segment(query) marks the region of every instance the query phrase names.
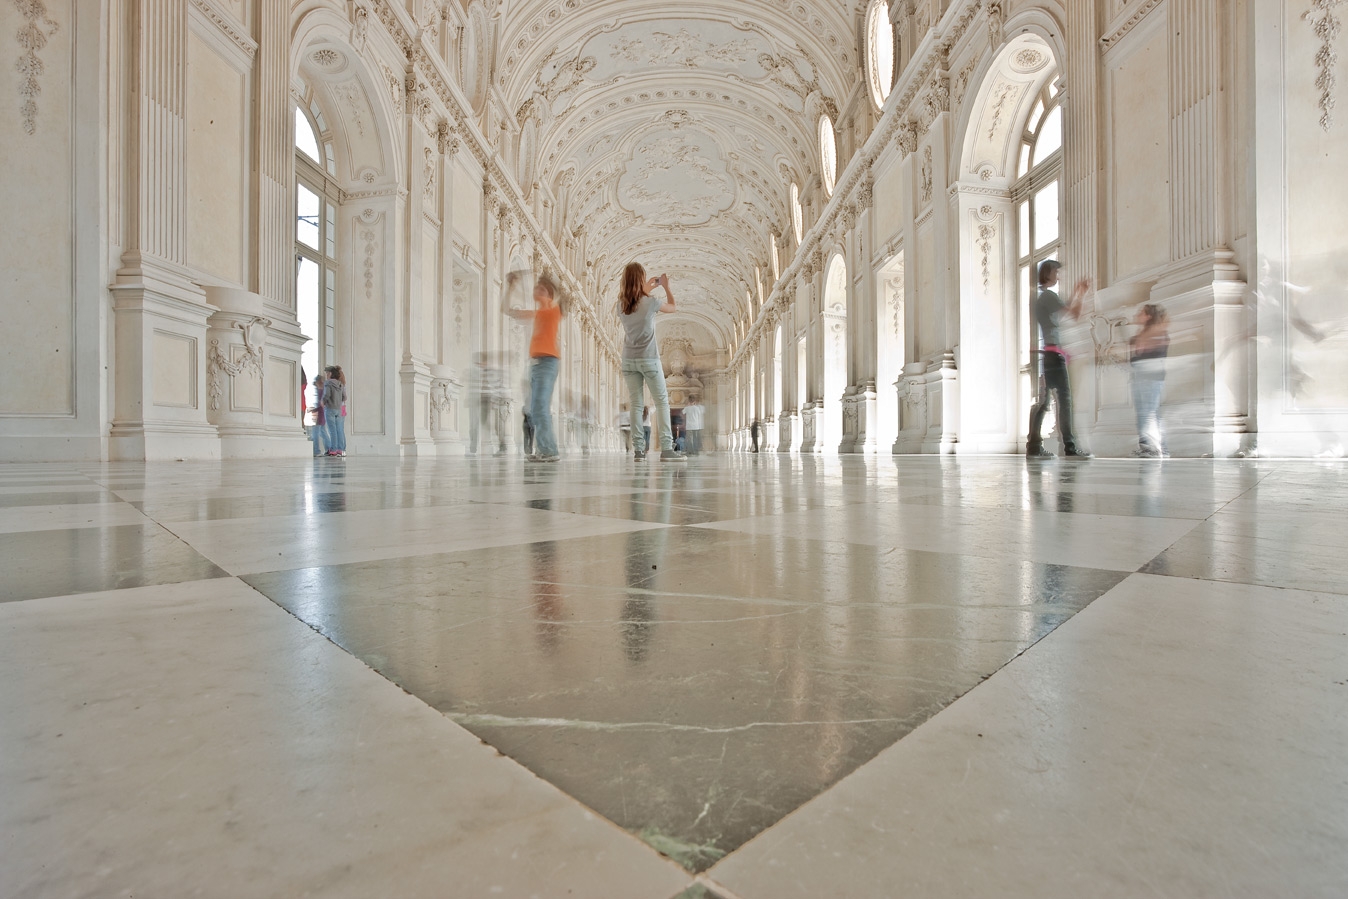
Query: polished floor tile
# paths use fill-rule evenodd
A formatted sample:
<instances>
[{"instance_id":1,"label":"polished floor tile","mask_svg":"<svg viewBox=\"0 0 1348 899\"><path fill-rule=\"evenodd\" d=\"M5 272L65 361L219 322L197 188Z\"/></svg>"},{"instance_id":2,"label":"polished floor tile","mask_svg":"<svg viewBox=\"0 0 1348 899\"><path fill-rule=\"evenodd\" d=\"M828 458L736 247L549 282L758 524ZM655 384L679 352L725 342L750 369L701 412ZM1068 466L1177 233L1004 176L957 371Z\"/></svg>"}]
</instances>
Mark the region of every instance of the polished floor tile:
<instances>
[{"instance_id":1,"label":"polished floor tile","mask_svg":"<svg viewBox=\"0 0 1348 899\"><path fill-rule=\"evenodd\" d=\"M9 533L93 527L97 528L121 525L147 524L150 520L133 506L126 503L80 503L78 504L0 507L0 533Z\"/></svg>"},{"instance_id":2,"label":"polished floor tile","mask_svg":"<svg viewBox=\"0 0 1348 899\"><path fill-rule=\"evenodd\" d=\"M1322 462L1178 460L1031 464L1014 457L793 457L720 454L669 466L603 455L546 466L508 459L372 458L0 466L0 599L0 639L0 895L632 896L653 899L940 896L1344 896L1346 636L1348 464Z\"/></svg>"},{"instance_id":3,"label":"polished floor tile","mask_svg":"<svg viewBox=\"0 0 1348 899\"><path fill-rule=\"evenodd\" d=\"M925 551L1000 558L1026 558L1034 561L1134 572L1199 524L1195 520L998 509L960 506L931 506L915 504L856 504L843 507L701 525L706 528L760 534L795 534L815 538Z\"/></svg>"},{"instance_id":4,"label":"polished floor tile","mask_svg":"<svg viewBox=\"0 0 1348 899\"><path fill-rule=\"evenodd\" d=\"M248 576L249 583L388 677L564 790L693 870L701 870L839 779L967 691L1123 578L1114 572L880 549L870 546L678 528Z\"/></svg>"},{"instance_id":5,"label":"polished floor tile","mask_svg":"<svg viewBox=\"0 0 1348 899\"><path fill-rule=\"evenodd\" d=\"M0 602L4 602L222 577L227 573L160 526L149 522L142 524L9 533L0 533L0 559L4 559L0 588Z\"/></svg>"},{"instance_id":6,"label":"polished floor tile","mask_svg":"<svg viewBox=\"0 0 1348 899\"><path fill-rule=\"evenodd\" d=\"M993 678L835 788L712 870L711 877L744 899L891 896L899 883L903 895L957 897L1291 896L1332 898L1348 895L1348 754L1348 675L1343 664L1348 602L1345 597L1135 575L1034 647Z\"/></svg>"},{"instance_id":7,"label":"polished floor tile","mask_svg":"<svg viewBox=\"0 0 1348 899\"><path fill-rule=\"evenodd\" d=\"M499 755L431 709L390 684L235 579L220 580L0 606L0 680L23 688L0 690L0 891L9 896L445 897L614 896L668 899L687 885L687 876L654 852Z\"/></svg>"},{"instance_id":8,"label":"polished floor tile","mask_svg":"<svg viewBox=\"0 0 1348 899\"><path fill-rule=\"evenodd\" d=\"M213 521L172 522L166 527L230 573L235 575L360 561L405 557L449 550L468 550L531 541L623 532L657 525L558 513L521 507L475 503L426 508L422 507Z\"/></svg>"}]
</instances>

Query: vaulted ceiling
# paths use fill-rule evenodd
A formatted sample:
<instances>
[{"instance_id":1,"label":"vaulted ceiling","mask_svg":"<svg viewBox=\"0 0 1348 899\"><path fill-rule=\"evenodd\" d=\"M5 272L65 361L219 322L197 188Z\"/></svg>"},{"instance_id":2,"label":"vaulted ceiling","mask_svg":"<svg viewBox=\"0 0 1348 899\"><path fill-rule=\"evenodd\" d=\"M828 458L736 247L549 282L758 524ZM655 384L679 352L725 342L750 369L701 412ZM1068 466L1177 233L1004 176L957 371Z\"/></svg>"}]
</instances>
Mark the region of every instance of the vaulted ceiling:
<instances>
[{"instance_id":1,"label":"vaulted ceiling","mask_svg":"<svg viewBox=\"0 0 1348 899\"><path fill-rule=\"evenodd\" d=\"M584 236L593 276L603 295L614 294L622 267L632 259L671 275L687 326L702 329L720 348L732 345L734 321L742 314L758 270L769 270L772 234L789 232L788 185L818 170L818 116L833 113L863 76L857 37L868 0L504 0L498 9L500 37L496 84L520 126L521 155L536 161L527 181L547 182L561 201L565 227Z\"/></svg>"}]
</instances>

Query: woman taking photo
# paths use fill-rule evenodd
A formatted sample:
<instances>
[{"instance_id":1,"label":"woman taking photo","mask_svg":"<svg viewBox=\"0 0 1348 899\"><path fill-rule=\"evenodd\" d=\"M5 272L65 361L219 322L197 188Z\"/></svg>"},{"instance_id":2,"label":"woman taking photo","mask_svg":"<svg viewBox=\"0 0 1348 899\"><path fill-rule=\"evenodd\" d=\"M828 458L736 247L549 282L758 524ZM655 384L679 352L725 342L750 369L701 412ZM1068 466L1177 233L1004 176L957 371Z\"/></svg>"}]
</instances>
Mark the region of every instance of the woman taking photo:
<instances>
[{"instance_id":1,"label":"woman taking photo","mask_svg":"<svg viewBox=\"0 0 1348 899\"><path fill-rule=\"evenodd\" d=\"M635 262L627 265L623 276L618 307L619 317L624 329L622 371L630 396L630 409L643 407L643 387L648 387L655 405L656 418L661 446L661 460L686 460L686 455L674 449L668 396L655 334L655 317L658 312L675 312L675 303L667 275L647 280L644 267ZM635 459L644 459L647 450L648 433L633 428ZM665 295L663 303L651 295L657 286L663 288Z\"/></svg>"},{"instance_id":2,"label":"woman taking photo","mask_svg":"<svg viewBox=\"0 0 1348 899\"><path fill-rule=\"evenodd\" d=\"M553 281L545 275L539 277L534 288L535 310L511 308L508 304L509 297L519 280L519 273L513 272L507 276L506 289L503 301L505 314L518 320L532 319L533 327L530 345L531 366L530 371L530 407L528 415L534 429L536 454L529 455L527 460L535 462L557 462L560 458L551 413L552 394L558 375L560 359L558 332L563 311L556 299L557 289Z\"/></svg>"}]
</instances>

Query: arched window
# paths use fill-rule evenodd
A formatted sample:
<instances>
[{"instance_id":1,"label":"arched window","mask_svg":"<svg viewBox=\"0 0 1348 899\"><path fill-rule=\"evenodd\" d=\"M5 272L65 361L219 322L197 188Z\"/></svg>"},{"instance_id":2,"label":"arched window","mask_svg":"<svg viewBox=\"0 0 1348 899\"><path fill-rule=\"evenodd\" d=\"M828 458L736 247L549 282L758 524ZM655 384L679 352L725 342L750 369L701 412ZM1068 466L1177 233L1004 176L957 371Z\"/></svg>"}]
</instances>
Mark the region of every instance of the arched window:
<instances>
[{"instance_id":1,"label":"arched window","mask_svg":"<svg viewBox=\"0 0 1348 899\"><path fill-rule=\"evenodd\" d=\"M777 236L772 233L770 241L773 283L780 279L780 256L777 241Z\"/></svg>"},{"instance_id":2,"label":"arched window","mask_svg":"<svg viewBox=\"0 0 1348 899\"><path fill-rule=\"evenodd\" d=\"M297 317L303 334L309 338L302 349L301 363L309 381L335 359L335 312L338 270L337 225L336 221L340 190L334 176L336 168L332 145L321 110L311 96L302 99L295 109L295 170L296 174L295 209L295 292Z\"/></svg>"},{"instance_id":3,"label":"arched window","mask_svg":"<svg viewBox=\"0 0 1348 899\"><path fill-rule=\"evenodd\" d=\"M890 8L887 0L872 0L866 19L866 40L867 72L873 101L877 109L882 108L892 89L894 78L894 34L890 19Z\"/></svg>"},{"instance_id":4,"label":"arched window","mask_svg":"<svg viewBox=\"0 0 1348 899\"><path fill-rule=\"evenodd\" d=\"M1061 222L1063 197L1061 189L1063 124L1060 86L1056 76L1051 76L1048 83L1040 92L1026 120L1018 153L1017 179L1012 188L1012 196L1016 211L1017 253L1020 290L1020 362L1023 392L1029 397L1036 389L1034 374L1038 336L1032 308L1038 290L1037 267L1044 260L1059 257L1062 249Z\"/></svg>"},{"instance_id":5,"label":"arched window","mask_svg":"<svg viewBox=\"0 0 1348 899\"><path fill-rule=\"evenodd\" d=\"M797 244L801 242L803 238L803 213L801 205L799 187L794 181L790 186L790 204L792 219L793 229Z\"/></svg>"},{"instance_id":6,"label":"arched window","mask_svg":"<svg viewBox=\"0 0 1348 899\"><path fill-rule=\"evenodd\" d=\"M833 123L829 117L825 115L820 117L819 126L819 140L820 158L822 178L826 194L831 196L835 186L837 171L837 157L836 140Z\"/></svg>"}]
</instances>

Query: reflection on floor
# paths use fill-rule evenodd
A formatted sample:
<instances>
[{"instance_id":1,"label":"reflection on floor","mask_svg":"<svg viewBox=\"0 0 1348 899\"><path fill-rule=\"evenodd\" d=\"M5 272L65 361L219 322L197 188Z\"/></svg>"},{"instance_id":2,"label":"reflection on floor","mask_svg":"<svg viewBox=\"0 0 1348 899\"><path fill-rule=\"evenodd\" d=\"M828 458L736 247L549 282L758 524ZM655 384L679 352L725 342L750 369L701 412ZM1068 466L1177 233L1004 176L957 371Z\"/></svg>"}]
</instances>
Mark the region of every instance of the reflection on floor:
<instances>
[{"instance_id":1,"label":"reflection on floor","mask_svg":"<svg viewBox=\"0 0 1348 899\"><path fill-rule=\"evenodd\" d=\"M410 895L887 896L898 881L934 895L1131 895L1142 892L1338 895L1348 888L1348 820L1348 714L1348 566L1341 549L1348 475L1339 463L1119 461L1029 463L1012 458L817 459L715 456L670 466L605 456L541 467L514 460L321 459L307 462L0 467L0 675L0 792L0 869L6 895L212 890L228 881L236 894Z\"/></svg>"}]
</instances>

